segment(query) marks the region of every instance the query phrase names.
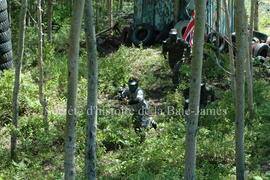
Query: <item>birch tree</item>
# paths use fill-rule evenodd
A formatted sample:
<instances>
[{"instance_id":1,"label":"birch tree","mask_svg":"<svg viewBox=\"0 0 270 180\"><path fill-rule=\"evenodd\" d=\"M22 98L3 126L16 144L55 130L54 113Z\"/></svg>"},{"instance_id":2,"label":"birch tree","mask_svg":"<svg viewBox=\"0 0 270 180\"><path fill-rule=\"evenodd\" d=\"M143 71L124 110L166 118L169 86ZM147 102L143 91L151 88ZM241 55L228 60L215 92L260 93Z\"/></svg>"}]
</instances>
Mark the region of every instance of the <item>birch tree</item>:
<instances>
[{"instance_id":1,"label":"birch tree","mask_svg":"<svg viewBox=\"0 0 270 180\"><path fill-rule=\"evenodd\" d=\"M195 0L195 13L196 11L195 21L196 27L195 25L194 40L194 44L192 54L191 71L190 94L189 114L187 117L186 141L185 158L185 165L184 180L192 180L196 179L195 173L196 165L196 139L198 128L199 107L200 97L201 83L202 65L203 57L204 35L205 30L206 12L206 0Z\"/></svg>"},{"instance_id":2,"label":"birch tree","mask_svg":"<svg viewBox=\"0 0 270 180\"><path fill-rule=\"evenodd\" d=\"M18 57L16 61L15 62L15 76L13 92L13 124L15 128L19 127L18 126L19 116L19 102L18 98L20 90L21 76L21 71L23 58L24 52L25 32L26 16L27 10L28 0L23 0L21 5L20 16L19 32L18 51ZM11 159L16 160L16 156L17 134L16 129L14 130L12 131L11 136Z\"/></svg>"},{"instance_id":3,"label":"birch tree","mask_svg":"<svg viewBox=\"0 0 270 180\"><path fill-rule=\"evenodd\" d=\"M236 162L236 168L237 180L244 180L245 163L244 152L244 113L244 107L245 101L244 99L245 95L244 91L245 79L244 80L245 61L249 58L247 57L248 53L247 43L248 41L247 22L247 18L245 7L245 0L238 0L234 2L235 14L236 14L235 18L236 38L236 75L235 80L236 78L236 92L235 105L236 109L235 120L236 128L235 132Z\"/></svg>"},{"instance_id":4,"label":"birch tree","mask_svg":"<svg viewBox=\"0 0 270 180\"><path fill-rule=\"evenodd\" d=\"M92 180L96 180L96 140L97 118L97 101L98 79L98 75L97 56L96 41L93 11L92 0L86 0L85 9L85 15L86 37L88 57L88 87L87 110L86 133L86 146L85 159L86 175L86 179Z\"/></svg>"},{"instance_id":5,"label":"birch tree","mask_svg":"<svg viewBox=\"0 0 270 180\"><path fill-rule=\"evenodd\" d=\"M65 133L64 160L64 164L65 180L75 180L76 173L75 168L75 145L76 139L75 134L77 118L76 114L77 98L78 71L79 52L80 42L80 35L83 13L85 0L74 0L74 4L73 8L71 24L70 37L69 43L70 43L69 49L68 72L67 100L66 128Z\"/></svg>"},{"instance_id":6,"label":"birch tree","mask_svg":"<svg viewBox=\"0 0 270 180\"><path fill-rule=\"evenodd\" d=\"M43 36L42 17L42 9L41 5L42 1L40 0L38 0L37 3L37 7L38 25L38 59L39 77L39 100L43 110L43 115L44 129L47 131L49 129L48 118L48 108L47 100L45 96L44 89L44 71L43 52Z\"/></svg>"}]
</instances>

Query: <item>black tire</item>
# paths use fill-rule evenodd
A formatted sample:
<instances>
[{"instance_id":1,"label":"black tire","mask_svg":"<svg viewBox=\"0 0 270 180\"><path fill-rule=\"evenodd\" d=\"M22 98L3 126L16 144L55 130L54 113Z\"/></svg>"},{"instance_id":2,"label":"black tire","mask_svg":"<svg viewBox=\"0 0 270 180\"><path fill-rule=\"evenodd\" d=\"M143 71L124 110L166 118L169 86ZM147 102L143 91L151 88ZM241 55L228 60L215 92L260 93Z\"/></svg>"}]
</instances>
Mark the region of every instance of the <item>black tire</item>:
<instances>
[{"instance_id":1,"label":"black tire","mask_svg":"<svg viewBox=\"0 0 270 180\"><path fill-rule=\"evenodd\" d=\"M159 32L158 32L156 37L155 40L156 43L163 44L161 43L169 37L169 33L170 31L173 27L173 23L172 23L170 24L165 25L163 29Z\"/></svg>"},{"instance_id":2,"label":"black tire","mask_svg":"<svg viewBox=\"0 0 270 180\"><path fill-rule=\"evenodd\" d=\"M12 50L12 43L13 42L10 41L0 44L0 54L2 54L2 55Z\"/></svg>"},{"instance_id":3,"label":"black tire","mask_svg":"<svg viewBox=\"0 0 270 180\"><path fill-rule=\"evenodd\" d=\"M7 1L5 0L0 0L0 12L6 10L7 8Z\"/></svg>"},{"instance_id":4,"label":"black tire","mask_svg":"<svg viewBox=\"0 0 270 180\"><path fill-rule=\"evenodd\" d=\"M269 49L269 45L265 43L260 43L262 44L258 44L255 48L254 53L254 57L261 56L265 58L267 57Z\"/></svg>"},{"instance_id":5,"label":"black tire","mask_svg":"<svg viewBox=\"0 0 270 180\"><path fill-rule=\"evenodd\" d=\"M253 31L253 36L257 38L261 41L262 41L266 42L268 37L269 36L265 34L257 31Z\"/></svg>"},{"instance_id":6,"label":"black tire","mask_svg":"<svg viewBox=\"0 0 270 180\"><path fill-rule=\"evenodd\" d=\"M13 58L13 51L10 51L1 55L0 56L0 63L4 63L12 60Z\"/></svg>"},{"instance_id":7,"label":"black tire","mask_svg":"<svg viewBox=\"0 0 270 180\"><path fill-rule=\"evenodd\" d=\"M11 40L11 31L9 28L7 31L3 32L0 33L0 44L3 43L7 42Z\"/></svg>"},{"instance_id":8,"label":"black tire","mask_svg":"<svg viewBox=\"0 0 270 180\"><path fill-rule=\"evenodd\" d=\"M10 25L8 19L0 23L0 32L4 32L8 30L10 27Z\"/></svg>"},{"instance_id":9,"label":"black tire","mask_svg":"<svg viewBox=\"0 0 270 180\"><path fill-rule=\"evenodd\" d=\"M0 65L0 70L3 70L1 71L9 69L13 67L13 61L8 61L8 62L1 64Z\"/></svg>"},{"instance_id":10,"label":"black tire","mask_svg":"<svg viewBox=\"0 0 270 180\"><path fill-rule=\"evenodd\" d=\"M2 22L8 19L8 14L7 10L3 10L5 11L0 12L0 22Z\"/></svg>"},{"instance_id":11,"label":"black tire","mask_svg":"<svg viewBox=\"0 0 270 180\"><path fill-rule=\"evenodd\" d=\"M254 37L252 39L252 43L260 43L260 40L258 38Z\"/></svg>"},{"instance_id":12,"label":"black tire","mask_svg":"<svg viewBox=\"0 0 270 180\"><path fill-rule=\"evenodd\" d=\"M153 43L154 31L154 27L148 24L140 24L135 27L133 33L132 31L131 39L132 43L137 46L139 46L141 43L143 46L147 45L151 45Z\"/></svg>"}]
</instances>

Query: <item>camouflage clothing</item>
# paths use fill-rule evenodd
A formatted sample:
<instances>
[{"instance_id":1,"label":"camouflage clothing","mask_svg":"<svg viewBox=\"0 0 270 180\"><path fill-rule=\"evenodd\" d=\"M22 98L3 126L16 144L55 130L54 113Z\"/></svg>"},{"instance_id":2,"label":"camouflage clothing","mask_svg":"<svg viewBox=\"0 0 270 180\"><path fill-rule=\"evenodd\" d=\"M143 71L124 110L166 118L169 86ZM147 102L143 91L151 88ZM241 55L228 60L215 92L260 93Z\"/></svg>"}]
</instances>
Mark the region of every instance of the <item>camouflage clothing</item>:
<instances>
[{"instance_id":1,"label":"camouflage clothing","mask_svg":"<svg viewBox=\"0 0 270 180\"><path fill-rule=\"evenodd\" d=\"M208 103L215 101L216 97L215 99L215 94L214 90L208 87L203 83L201 85L200 102L200 107L202 108L206 107ZM189 92L190 88L188 88L184 90L184 95L185 101L184 110L187 110L189 105Z\"/></svg>"},{"instance_id":2,"label":"camouflage clothing","mask_svg":"<svg viewBox=\"0 0 270 180\"><path fill-rule=\"evenodd\" d=\"M124 90L121 96L123 97L121 98L125 98L127 97L129 101L130 106L131 105L133 112L138 112L139 114L140 110L142 113L148 110L148 105L144 98L144 94L141 88L137 88L135 92L133 93L128 89L130 88L128 88Z\"/></svg>"},{"instance_id":3,"label":"camouflage clothing","mask_svg":"<svg viewBox=\"0 0 270 180\"><path fill-rule=\"evenodd\" d=\"M186 59L190 57L190 47L188 43L186 41L176 37L174 39L173 35L171 38L170 36L167 40L163 42L163 54L166 60L168 55L168 57L169 65L173 73L173 77L172 79L174 84L177 85L180 83L180 79L179 75L180 73L180 69L182 64L185 60Z\"/></svg>"},{"instance_id":4,"label":"camouflage clothing","mask_svg":"<svg viewBox=\"0 0 270 180\"><path fill-rule=\"evenodd\" d=\"M133 113L134 127L136 131L136 128L144 127L145 128L151 127L153 122L154 122L151 117L147 114L148 109L148 105L145 99L144 98L144 94L141 88L137 88L135 92L133 93L127 88L122 94L122 98L126 98L127 97L129 101L128 102L132 109L134 114Z\"/></svg>"}]
</instances>

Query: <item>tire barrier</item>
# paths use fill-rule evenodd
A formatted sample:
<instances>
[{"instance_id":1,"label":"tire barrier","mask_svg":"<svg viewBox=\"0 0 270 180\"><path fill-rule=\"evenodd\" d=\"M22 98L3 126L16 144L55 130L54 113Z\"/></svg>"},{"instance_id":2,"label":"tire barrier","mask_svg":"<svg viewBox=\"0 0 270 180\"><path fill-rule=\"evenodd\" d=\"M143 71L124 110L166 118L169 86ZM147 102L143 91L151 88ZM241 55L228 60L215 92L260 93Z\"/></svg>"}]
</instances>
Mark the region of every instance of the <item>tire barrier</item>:
<instances>
[{"instance_id":1,"label":"tire barrier","mask_svg":"<svg viewBox=\"0 0 270 180\"><path fill-rule=\"evenodd\" d=\"M7 9L7 1L5 0L0 0L0 12L1 12Z\"/></svg>"},{"instance_id":2,"label":"tire barrier","mask_svg":"<svg viewBox=\"0 0 270 180\"><path fill-rule=\"evenodd\" d=\"M266 34L256 31L253 31L253 37L255 37L259 39L261 43L262 42L265 43L267 41L268 37Z\"/></svg>"},{"instance_id":3,"label":"tire barrier","mask_svg":"<svg viewBox=\"0 0 270 180\"><path fill-rule=\"evenodd\" d=\"M9 21L8 19L7 2L6 0L0 0L0 70L3 70L7 69L12 68L13 64L13 55L12 50L11 33Z\"/></svg>"},{"instance_id":4,"label":"tire barrier","mask_svg":"<svg viewBox=\"0 0 270 180\"><path fill-rule=\"evenodd\" d=\"M157 34L156 38L154 39L155 43L157 43L161 44L163 44L161 43L169 37L169 33L170 31L173 27L173 23L170 24L166 25L165 25L163 29L159 32Z\"/></svg>"},{"instance_id":5,"label":"tire barrier","mask_svg":"<svg viewBox=\"0 0 270 180\"><path fill-rule=\"evenodd\" d=\"M183 39L184 34L189 23L189 21L187 20L182 20L184 21L180 21L173 27L177 30L178 36L179 38Z\"/></svg>"},{"instance_id":6,"label":"tire barrier","mask_svg":"<svg viewBox=\"0 0 270 180\"><path fill-rule=\"evenodd\" d=\"M268 56L269 50L269 45L265 43L256 43L258 44L254 44L253 49L253 55L256 57L261 56L265 58Z\"/></svg>"},{"instance_id":7,"label":"tire barrier","mask_svg":"<svg viewBox=\"0 0 270 180\"><path fill-rule=\"evenodd\" d=\"M131 36L131 40L134 45L139 46L141 43L143 46L147 45L151 45L153 42L155 31L153 26L148 24L139 24L141 25L137 25L134 29Z\"/></svg>"}]
</instances>

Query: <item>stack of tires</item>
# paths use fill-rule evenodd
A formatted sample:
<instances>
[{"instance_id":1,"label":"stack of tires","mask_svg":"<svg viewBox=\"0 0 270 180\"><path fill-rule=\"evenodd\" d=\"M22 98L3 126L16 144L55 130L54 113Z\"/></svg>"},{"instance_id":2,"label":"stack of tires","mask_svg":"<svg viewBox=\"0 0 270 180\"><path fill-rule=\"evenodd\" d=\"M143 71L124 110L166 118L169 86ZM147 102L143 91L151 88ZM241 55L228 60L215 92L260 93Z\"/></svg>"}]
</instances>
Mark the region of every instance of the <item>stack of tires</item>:
<instances>
[{"instance_id":1,"label":"stack of tires","mask_svg":"<svg viewBox=\"0 0 270 180\"><path fill-rule=\"evenodd\" d=\"M7 1L5 0L0 0L0 70L3 70L12 68L13 64L12 44L11 39L11 33L10 26L8 18L7 5Z\"/></svg>"}]
</instances>

